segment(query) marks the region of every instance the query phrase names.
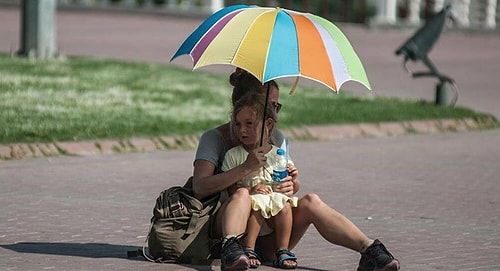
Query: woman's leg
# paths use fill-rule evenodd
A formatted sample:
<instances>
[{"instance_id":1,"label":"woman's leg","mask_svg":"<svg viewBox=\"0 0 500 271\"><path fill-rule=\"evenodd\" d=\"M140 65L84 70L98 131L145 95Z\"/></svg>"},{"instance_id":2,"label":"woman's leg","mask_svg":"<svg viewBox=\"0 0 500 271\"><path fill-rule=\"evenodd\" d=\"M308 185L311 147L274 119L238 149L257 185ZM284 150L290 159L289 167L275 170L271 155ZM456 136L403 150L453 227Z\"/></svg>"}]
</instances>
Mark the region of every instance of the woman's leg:
<instances>
[{"instance_id":1,"label":"woman's leg","mask_svg":"<svg viewBox=\"0 0 500 271\"><path fill-rule=\"evenodd\" d=\"M290 249L295 247L311 224L315 226L321 236L331 243L345 247L361 253L361 257L357 271L372 271L377 270L392 271L396 271L400 269L400 264L379 240L371 240L356 226L344 216L324 203L318 195L310 193L300 199L297 207L292 208L293 216L293 227L289 245ZM269 249L273 246L269 239L271 235L261 239L262 245L266 252L265 256L268 257Z\"/></svg>"},{"instance_id":2,"label":"woman's leg","mask_svg":"<svg viewBox=\"0 0 500 271\"><path fill-rule=\"evenodd\" d=\"M245 232L246 227L248 219L250 215L251 206L250 203L250 196L248 190L243 188L237 190L222 206L220 210L217 212L216 219L216 235L223 237L232 236L236 236L240 234Z\"/></svg>"},{"instance_id":3,"label":"woman's leg","mask_svg":"<svg viewBox=\"0 0 500 271\"><path fill-rule=\"evenodd\" d=\"M250 262L244 251L244 250L240 243L241 234L245 233L246 226L250 213L250 197L247 189L238 189L223 205L216 215L216 234L223 237L223 241L221 255L221 271L246 270L249 266Z\"/></svg>"},{"instance_id":4,"label":"woman's leg","mask_svg":"<svg viewBox=\"0 0 500 271\"><path fill-rule=\"evenodd\" d=\"M321 235L324 238L331 243L351 249L358 252L370 245L373 241L368 238L360 229L344 216L324 203L316 194L310 193L300 199L297 207L292 209L293 213L293 228L290 240L290 247L294 248L312 223Z\"/></svg>"}]
</instances>

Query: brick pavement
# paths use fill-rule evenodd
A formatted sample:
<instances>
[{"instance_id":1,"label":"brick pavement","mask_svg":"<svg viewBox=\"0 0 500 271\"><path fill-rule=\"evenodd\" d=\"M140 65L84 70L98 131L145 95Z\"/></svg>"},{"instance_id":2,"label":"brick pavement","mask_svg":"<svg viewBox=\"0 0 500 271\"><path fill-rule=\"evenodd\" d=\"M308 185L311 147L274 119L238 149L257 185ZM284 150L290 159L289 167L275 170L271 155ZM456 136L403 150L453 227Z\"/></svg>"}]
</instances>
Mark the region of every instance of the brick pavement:
<instances>
[{"instance_id":1,"label":"brick pavement","mask_svg":"<svg viewBox=\"0 0 500 271\"><path fill-rule=\"evenodd\" d=\"M500 200L500 170L498 163L500 156L500 129L477 132L446 133L373 138L359 138L317 142L293 141L291 152L300 170L302 185L301 195L307 192L317 192L326 202L346 215L368 235L382 239L402 262L403 270L500 270ZM126 260L126 251L141 246L148 228L148 224L155 198L162 189L181 182L191 174L194 150L73 157L49 157L8 161L0 164L0 270L218 270L217 266L213 267L152 264L139 259ZM358 259L357 253L326 243L312 227L295 250L299 258L300 270L354 270ZM259 270L272 270L270 266Z\"/></svg>"}]
</instances>

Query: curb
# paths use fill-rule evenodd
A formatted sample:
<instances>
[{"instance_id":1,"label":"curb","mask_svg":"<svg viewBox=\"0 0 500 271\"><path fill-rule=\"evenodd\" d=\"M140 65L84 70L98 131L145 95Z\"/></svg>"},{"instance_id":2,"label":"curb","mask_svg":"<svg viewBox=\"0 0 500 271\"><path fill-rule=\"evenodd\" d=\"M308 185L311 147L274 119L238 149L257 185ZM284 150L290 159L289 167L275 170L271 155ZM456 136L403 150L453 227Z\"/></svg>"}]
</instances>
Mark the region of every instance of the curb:
<instances>
[{"instance_id":1,"label":"curb","mask_svg":"<svg viewBox=\"0 0 500 271\"><path fill-rule=\"evenodd\" d=\"M410 134L428 134L444 132L456 132L474 130L490 129L500 126L494 117L475 119L470 118L396 122L368 123L321 126L312 126L282 130L285 136L292 140L311 141L328 141L353 138L370 137L389 137ZM135 138L115 140L106 140L70 142L36 143L25 143L0 145L0 161L15 160L27 158L47 157L64 155L71 156L81 156L113 154L135 152L149 152L161 150L191 150L196 148L199 137L192 135L181 136L142 138Z\"/></svg>"}]
</instances>

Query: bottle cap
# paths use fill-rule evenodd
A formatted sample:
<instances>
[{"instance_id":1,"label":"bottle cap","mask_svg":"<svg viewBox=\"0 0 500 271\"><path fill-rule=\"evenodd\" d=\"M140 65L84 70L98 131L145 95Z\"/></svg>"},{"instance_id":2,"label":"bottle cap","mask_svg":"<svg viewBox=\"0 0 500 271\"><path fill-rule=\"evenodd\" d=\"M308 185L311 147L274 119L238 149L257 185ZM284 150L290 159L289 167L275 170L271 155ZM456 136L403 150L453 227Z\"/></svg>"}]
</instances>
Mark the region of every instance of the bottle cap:
<instances>
[{"instance_id":1,"label":"bottle cap","mask_svg":"<svg viewBox=\"0 0 500 271\"><path fill-rule=\"evenodd\" d=\"M277 151L277 155L284 155L285 154L285 150L280 148L278 148Z\"/></svg>"}]
</instances>

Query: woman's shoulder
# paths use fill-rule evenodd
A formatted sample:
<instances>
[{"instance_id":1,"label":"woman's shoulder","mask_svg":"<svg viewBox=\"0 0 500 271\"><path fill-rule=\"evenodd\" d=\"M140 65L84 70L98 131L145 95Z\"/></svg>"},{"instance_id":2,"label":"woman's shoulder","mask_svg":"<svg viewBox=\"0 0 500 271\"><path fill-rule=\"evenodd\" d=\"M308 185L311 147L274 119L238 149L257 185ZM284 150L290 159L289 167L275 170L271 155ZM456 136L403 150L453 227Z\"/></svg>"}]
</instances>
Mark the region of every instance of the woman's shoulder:
<instances>
[{"instance_id":1,"label":"woman's shoulder","mask_svg":"<svg viewBox=\"0 0 500 271\"><path fill-rule=\"evenodd\" d=\"M201 135L202 140L203 139L207 139L211 141L211 140L224 141L224 137L225 138L222 130L221 129L222 125L218 127L212 128L204 131Z\"/></svg>"},{"instance_id":2,"label":"woman's shoulder","mask_svg":"<svg viewBox=\"0 0 500 271\"><path fill-rule=\"evenodd\" d=\"M201 135L202 137L207 136L211 136L209 137L215 136L219 136L219 137L221 136L221 132L216 128L210 128L212 129L205 130Z\"/></svg>"},{"instance_id":3,"label":"woman's shoulder","mask_svg":"<svg viewBox=\"0 0 500 271\"><path fill-rule=\"evenodd\" d=\"M224 130L224 125L218 127L207 130L202 133L198 145L198 150L202 150L206 152L214 152L219 154L217 155L223 155L232 145L230 140L227 136Z\"/></svg>"}]
</instances>

